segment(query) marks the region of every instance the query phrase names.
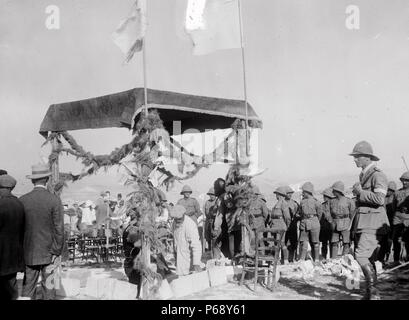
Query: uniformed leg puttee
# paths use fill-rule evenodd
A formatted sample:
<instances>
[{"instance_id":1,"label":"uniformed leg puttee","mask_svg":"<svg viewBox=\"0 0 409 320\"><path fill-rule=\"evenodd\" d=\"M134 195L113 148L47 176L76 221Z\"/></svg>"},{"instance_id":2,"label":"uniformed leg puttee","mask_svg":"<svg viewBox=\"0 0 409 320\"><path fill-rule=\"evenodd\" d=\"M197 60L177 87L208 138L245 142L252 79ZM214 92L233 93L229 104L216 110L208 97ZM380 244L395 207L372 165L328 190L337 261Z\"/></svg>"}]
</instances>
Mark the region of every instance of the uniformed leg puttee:
<instances>
[{"instance_id":1,"label":"uniformed leg puttee","mask_svg":"<svg viewBox=\"0 0 409 320\"><path fill-rule=\"evenodd\" d=\"M301 244L300 256L299 260L304 261L306 257L308 249L308 243L307 241L303 241Z\"/></svg>"},{"instance_id":2,"label":"uniformed leg puttee","mask_svg":"<svg viewBox=\"0 0 409 320\"><path fill-rule=\"evenodd\" d=\"M314 243L313 246L313 261L316 262L314 261L319 261L319 243Z\"/></svg>"},{"instance_id":3,"label":"uniformed leg puttee","mask_svg":"<svg viewBox=\"0 0 409 320\"><path fill-rule=\"evenodd\" d=\"M343 247L342 255L346 255L349 254L350 246L350 244L349 243L345 243L344 242Z\"/></svg>"}]
</instances>

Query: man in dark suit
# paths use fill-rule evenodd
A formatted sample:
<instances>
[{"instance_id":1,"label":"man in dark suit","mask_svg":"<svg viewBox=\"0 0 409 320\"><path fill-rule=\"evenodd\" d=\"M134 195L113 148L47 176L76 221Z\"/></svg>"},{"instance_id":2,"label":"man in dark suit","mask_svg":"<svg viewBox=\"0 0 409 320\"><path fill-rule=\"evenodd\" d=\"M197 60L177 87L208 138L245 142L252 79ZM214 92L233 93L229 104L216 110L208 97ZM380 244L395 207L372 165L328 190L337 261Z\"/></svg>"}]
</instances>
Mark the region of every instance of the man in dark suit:
<instances>
[{"instance_id":1,"label":"man in dark suit","mask_svg":"<svg viewBox=\"0 0 409 320\"><path fill-rule=\"evenodd\" d=\"M5 300L16 299L18 295L17 283L16 276L17 272L22 272L24 269L23 246L24 232L24 208L22 204L11 192L14 188L16 184L16 179L6 174L0 176L0 300Z\"/></svg>"},{"instance_id":2,"label":"man in dark suit","mask_svg":"<svg viewBox=\"0 0 409 320\"><path fill-rule=\"evenodd\" d=\"M25 210L24 256L26 265L22 296L36 299L36 286L41 272L42 298L47 300L51 299L55 299L55 289L52 282L46 279L52 274L47 266L53 263L60 256L62 252L64 241L64 230L63 207L60 199L48 191L46 186L51 173L48 165L39 164L32 167L32 175L26 177L31 179L34 186L33 190L20 198Z\"/></svg>"}]
</instances>

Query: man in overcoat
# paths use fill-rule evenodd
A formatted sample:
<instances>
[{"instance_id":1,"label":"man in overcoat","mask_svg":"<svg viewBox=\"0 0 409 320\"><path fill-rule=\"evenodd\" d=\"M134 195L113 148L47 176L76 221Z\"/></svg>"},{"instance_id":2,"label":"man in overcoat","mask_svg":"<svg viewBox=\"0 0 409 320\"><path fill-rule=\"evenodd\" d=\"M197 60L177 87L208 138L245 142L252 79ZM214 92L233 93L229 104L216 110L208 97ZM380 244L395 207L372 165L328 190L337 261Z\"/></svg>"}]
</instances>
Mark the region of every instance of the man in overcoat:
<instances>
[{"instance_id":1,"label":"man in overcoat","mask_svg":"<svg viewBox=\"0 0 409 320\"><path fill-rule=\"evenodd\" d=\"M25 264L26 264L22 296L37 299L36 288L39 277L41 273L42 299L49 300L55 299L55 284L48 278L51 274L50 266L62 253L64 242L64 228L63 207L60 199L56 196L47 190L46 186L51 173L48 165L40 164L32 166L32 174L26 177L32 180L34 187L32 191L22 196L20 199L24 206L25 214L24 253Z\"/></svg>"},{"instance_id":2,"label":"man in overcoat","mask_svg":"<svg viewBox=\"0 0 409 320\"><path fill-rule=\"evenodd\" d=\"M11 193L16 184L16 179L6 174L0 176L0 300L5 300L16 299L18 295L16 275L20 272L24 271L23 244L24 234L24 208L21 202Z\"/></svg>"}]
</instances>

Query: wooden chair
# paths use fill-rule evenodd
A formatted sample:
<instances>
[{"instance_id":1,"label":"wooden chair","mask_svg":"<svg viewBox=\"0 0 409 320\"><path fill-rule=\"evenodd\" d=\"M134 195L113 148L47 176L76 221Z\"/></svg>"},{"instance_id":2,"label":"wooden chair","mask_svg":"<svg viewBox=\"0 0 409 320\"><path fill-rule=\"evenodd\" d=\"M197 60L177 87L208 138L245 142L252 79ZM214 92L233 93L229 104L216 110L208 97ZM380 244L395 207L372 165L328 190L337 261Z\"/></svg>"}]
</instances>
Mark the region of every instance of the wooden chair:
<instances>
[{"instance_id":1,"label":"wooden chair","mask_svg":"<svg viewBox=\"0 0 409 320\"><path fill-rule=\"evenodd\" d=\"M256 291L258 280L260 278L267 278L267 288L274 291L276 287L277 264L280 259L281 243L284 231L270 228L264 228L262 229L254 230L255 239L254 244L254 257L244 253L242 263L243 271L241 276L240 285L243 285L245 274L248 273L254 274L254 291ZM271 270L271 265L273 265L273 270Z\"/></svg>"},{"instance_id":2,"label":"wooden chair","mask_svg":"<svg viewBox=\"0 0 409 320\"><path fill-rule=\"evenodd\" d=\"M72 260L74 263L75 261L77 248L78 242L79 241L75 238L71 238L67 240L67 244L68 250L69 260Z\"/></svg>"}]
</instances>

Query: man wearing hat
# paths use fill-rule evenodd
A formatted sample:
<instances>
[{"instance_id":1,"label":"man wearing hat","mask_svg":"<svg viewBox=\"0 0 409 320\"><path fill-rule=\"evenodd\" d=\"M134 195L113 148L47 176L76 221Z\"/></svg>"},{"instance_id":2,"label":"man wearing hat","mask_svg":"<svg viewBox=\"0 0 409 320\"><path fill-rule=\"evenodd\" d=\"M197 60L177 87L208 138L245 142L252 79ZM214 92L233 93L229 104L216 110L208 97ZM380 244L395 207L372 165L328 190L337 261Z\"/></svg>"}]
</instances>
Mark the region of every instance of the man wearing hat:
<instances>
[{"instance_id":1,"label":"man wearing hat","mask_svg":"<svg viewBox=\"0 0 409 320\"><path fill-rule=\"evenodd\" d=\"M215 211L216 198L213 186L212 188L210 188L207 194L209 198L205 203L204 207L205 219L205 238L207 242L208 245L208 249L211 250L211 236L213 224L217 212Z\"/></svg>"},{"instance_id":2,"label":"man wearing hat","mask_svg":"<svg viewBox=\"0 0 409 320\"><path fill-rule=\"evenodd\" d=\"M253 218L251 226L254 230L255 229L265 228L266 224L266 220L267 222L269 218L269 211L266 204L261 198L262 194L257 186L253 186L253 191L254 195L253 199L251 199L249 207L249 216Z\"/></svg>"},{"instance_id":3,"label":"man wearing hat","mask_svg":"<svg viewBox=\"0 0 409 320\"><path fill-rule=\"evenodd\" d=\"M355 205L354 201L346 197L345 196L345 189L344 184L340 181L333 183L332 190L336 198L332 200L330 204L330 210L331 216L333 220L332 224L331 247L331 258L337 258L338 252L338 244L342 239L343 247L342 255L345 255L349 253L350 243L350 232L351 220L354 216L355 212Z\"/></svg>"},{"instance_id":4,"label":"man wearing hat","mask_svg":"<svg viewBox=\"0 0 409 320\"><path fill-rule=\"evenodd\" d=\"M26 265L22 296L36 299L36 286L41 272L42 299L55 299L55 289L46 284L47 279L50 274L46 267L53 263L61 255L64 244L64 228L63 207L60 199L47 190L46 186L51 174L49 166L44 164L41 164L32 166L32 174L26 177L34 184L34 189L20 198L24 206L25 214L24 256Z\"/></svg>"},{"instance_id":5,"label":"man wearing hat","mask_svg":"<svg viewBox=\"0 0 409 320\"><path fill-rule=\"evenodd\" d=\"M378 292L374 285L377 279L375 264L375 260L377 256L377 249L379 242L379 238L388 233L389 223L384 205L387 192L388 181L386 175L379 169L375 165L374 161L379 161L378 157L374 155L372 147L367 141L361 141L355 145L351 154L357 167L362 169L361 173L359 177L360 182L353 185L353 193L357 198L357 211L355 216L353 229L355 237L355 256L363 271L365 277L366 291L364 299L379 299Z\"/></svg>"},{"instance_id":6,"label":"man wearing hat","mask_svg":"<svg viewBox=\"0 0 409 320\"><path fill-rule=\"evenodd\" d=\"M170 216L174 219L172 228L176 255L176 273L180 276L188 275L193 267L193 271L198 272L202 270L200 266L201 262L202 249L199 237L198 229L196 223L188 216L186 216L186 209L184 206L177 204L170 211Z\"/></svg>"},{"instance_id":7,"label":"man wearing hat","mask_svg":"<svg viewBox=\"0 0 409 320\"><path fill-rule=\"evenodd\" d=\"M197 226L198 222L198 218L202 215L199 203L196 199L191 197L192 191L191 187L187 185L184 185L180 194L184 196L183 197L182 199L178 200L177 204L182 205L186 210L186 215L190 217L196 224Z\"/></svg>"},{"instance_id":8,"label":"man wearing hat","mask_svg":"<svg viewBox=\"0 0 409 320\"><path fill-rule=\"evenodd\" d=\"M298 219L296 215L297 211L298 211L299 205L292 197L294 193L294 191L290 186L286 186L286 197L285 199L288 205L289 210L291 218L290 224L287 229L285 237L286 245L288 249L289 253L289 262L295 262L298 248Z\"/></svg>"},{"instance_id":9,"label":"man wearing hat","mask_svg":"<svg viewBox=\"0 0 409 320\"><path fill-rule=\"evenodd\" d=\"M112 214L112 211L110 207L109 197L106 192L101 192L99 197L96 202L96 219L97 229L101 229L104 224L106 226L109 222L109 218Z\"/></svg>"},{"instance_id":10,"label":"man wearing hat","mask_svg":"<svg viewBox=\"0 0 409 320\"><path fill-rule=\"evenodd\" d=\"M277 201L271 211L269 227L278 231L282 231L281 243L282 255L281 259L284 264L288 264L289 257L288 250L286 246L285 237L286 232L291 221L290 213L287 202L285 200L286 194L287 196L287 191L286 187L278 187L274 192L276 195Z\"/></svg>"},{"instance_id":11,"label":"man wearing hat","mask_svg":"<svg viewBox=\"0 0 409 320\"><path fill-rule=\"evenodd\" d=\"M315 263L315 261L319 260L319 241L320 225L319 221L321 220L322 212L322 206L320 202L314 198L314 187L311 182L307 182L302 185L302 195L303 199L301 201L298 213L296 214L301 218L300 225L300 243L301 247L300 258L301 261L305 260L307 254L308 248L308 241L310 241L312 248L312 257Z\"/></svg>"},{"instance_id":12,"label":"man wearing hat","mask_svg":"<svg viewBox=\"0 0 409 320\"><path fill-rule=\"evenodd\" d=\"M393 205L395 213L392 220L393 228L392 236L393 244L394 260L394 264L397 265L400 263L401 247L401 238L405 243L406 251L408 255L409 249L408 244L407 237L405 233L407 233L407 226L409 222L409 172L404 172L400 178L403 186L400 190L396 191L394 198Z\"/></svg>"},{"instance_id":13,"label":"man wearing hat","mask_svg":"<svg viewBox=\"0 0 409 320\"><path fill-rule=\"evenodd\" d=\"M323 212L322 216L320 220L320 232L319 239L321 243L321 253L324 260L327 260L328 250L331 246L332 224L332 218L330 212L330 203L335 197L332 191L332 188L326 188L322 194L324 200L322 204Z\"/></svg>"},{"instance_id":14,"label":"man wearing hat","mask_svg":"<svg viewBox=\"0 0 409 320\"><path fill-rule=\"evenodd\" d=\"M5 174L0 176L0 300L7 300L16 299L18 295L17 282L16 278L17 272L24 272L23 242L24 238L24 222L25 216L23 204L11 193L16 184L16 180L9 175Z\"/></svg>"}]
</instances>

